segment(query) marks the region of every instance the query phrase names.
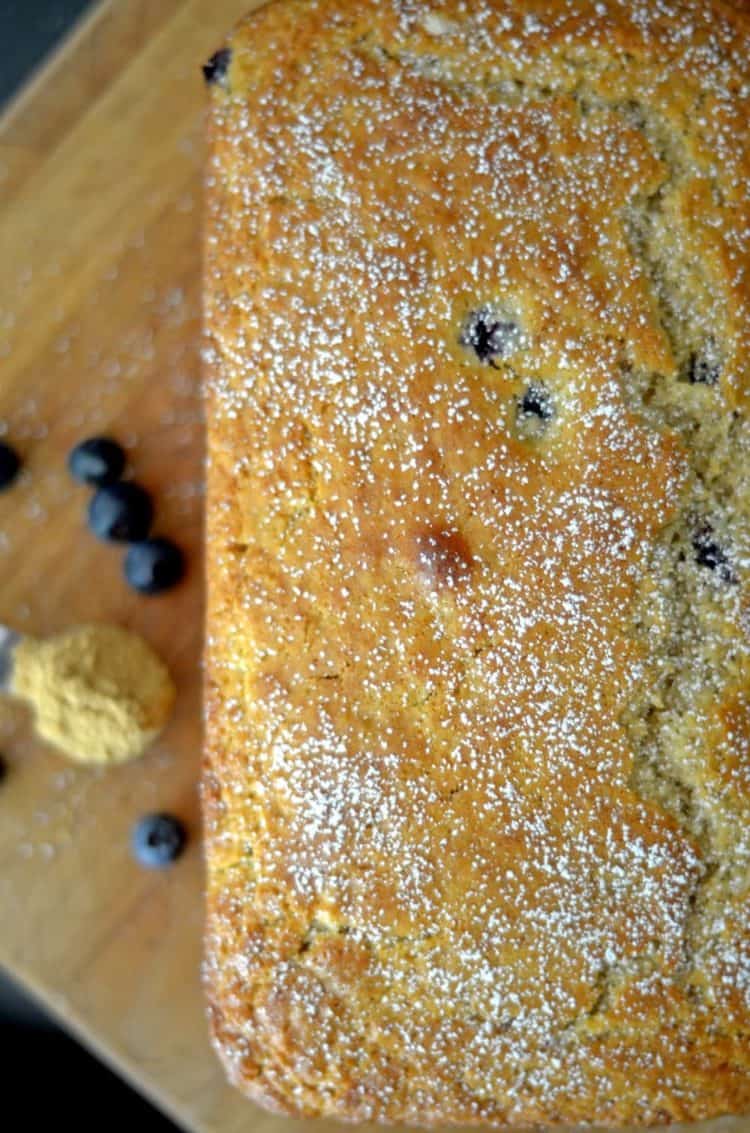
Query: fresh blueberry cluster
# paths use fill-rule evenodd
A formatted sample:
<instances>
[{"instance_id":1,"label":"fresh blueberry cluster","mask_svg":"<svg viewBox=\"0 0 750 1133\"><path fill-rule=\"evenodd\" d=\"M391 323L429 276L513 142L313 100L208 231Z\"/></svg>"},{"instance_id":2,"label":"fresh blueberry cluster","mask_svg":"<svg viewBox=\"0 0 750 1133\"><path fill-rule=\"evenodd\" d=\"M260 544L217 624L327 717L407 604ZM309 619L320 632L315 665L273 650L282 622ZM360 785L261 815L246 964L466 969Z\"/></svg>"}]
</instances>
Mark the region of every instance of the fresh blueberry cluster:
<instances>
[{"instance_id":1,"label":"fresh blueberry cluster","mask_svg":"<svg viewBox=\"0 0 750 1133\"><path fill-rule=\"evenodd\" d=\"M148 492L137 483L120 479L126 464L125 453L118 443L108 437L93 437L83 441L70 452L68 464L72 477L95 489L88 508L88 527L101 540L130 543L124 562L124 572L127 582L140 593L152 595L161 593L177 584L184 574L184 558L182 552L171 540L161 537L149 537L154 515L153 503Z\"/></svg>"},{"instance_id":2,"label":"fresh blueberry cluster","mask_svg":"<svg viewBox=\"0 0 750 1133\"><path fill-rule=\"evenodd\" d=\"M68 459L69 471L76 480L95 489L88 510L88 525L95 535L104 540L129 543L124 563L125 578L133 588L144 594L157 594L174 586L183 577L185 564L182 552L170 539L149 536L155 510L149 492L135 482L121 480L126 464L126 453L117 442L107 437L92 437L81 442L71 452ZM132 832L132 850L137 861L146 868L161 869L168 867L183 853L187 840L187 832L181 821L169 813L148 814L138 821ZM21 468L21 460L15 449L5 442L0 442L0 493L9 488L15 481ZM8 775L8 764L0 754L0 783Z\"/></svg>"}]
</instances>

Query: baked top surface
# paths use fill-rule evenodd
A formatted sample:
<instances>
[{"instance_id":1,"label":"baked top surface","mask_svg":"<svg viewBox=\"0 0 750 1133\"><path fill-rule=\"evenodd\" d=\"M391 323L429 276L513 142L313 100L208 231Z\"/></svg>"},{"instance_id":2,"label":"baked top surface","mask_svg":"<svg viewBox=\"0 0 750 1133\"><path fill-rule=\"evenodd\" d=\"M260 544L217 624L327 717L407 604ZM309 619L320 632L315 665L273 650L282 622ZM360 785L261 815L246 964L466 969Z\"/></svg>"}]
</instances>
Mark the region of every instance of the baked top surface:
<instances>
[{"instance_id":1,"label":"baked top surface","mask_svg":"<svg viewBox=\"0 0 750 1133\"><path fill-rule=\"evenodd\" d=\"M207 984L216 1042L234 1082L267 1104L291 1112L414 1121L659 1121L750 1109L750 709L746 580L750 539L748 472L750 7L717 3L377 3L366 0L275 0L233 32L228 72L212 86L206 247L208 468L207 756L204 783L208 872Z\"/></svg>"}]
</instances>

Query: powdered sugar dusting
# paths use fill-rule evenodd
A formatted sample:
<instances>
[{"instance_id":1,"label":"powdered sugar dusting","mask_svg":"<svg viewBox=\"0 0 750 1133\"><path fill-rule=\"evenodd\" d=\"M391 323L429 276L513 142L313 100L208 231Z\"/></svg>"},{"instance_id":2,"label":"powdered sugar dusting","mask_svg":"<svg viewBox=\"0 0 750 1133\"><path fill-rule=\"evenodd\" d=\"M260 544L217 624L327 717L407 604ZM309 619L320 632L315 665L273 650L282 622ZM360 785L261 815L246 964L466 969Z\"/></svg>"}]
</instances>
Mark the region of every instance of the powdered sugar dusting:
<instances>
[{"instance_id":1,"label":"powdered sugar dusting","mask_svg":"<svg viewBox=\"0 0 750 1133\"><path fill-rule=\"evenodd\" d=\"M629 396L623 374L681 381L680 332L660 311L653 264L658 233L642 227L664 199L685 201L708 179L749 207L741 154L729 154L718 113L708 117L694 144L655 145L654 129L677 134L697 104L748 81L747 27L705 3L605 3L325 5L316 1L259 16L265 50L256 55L254 33L236 40L228 92L216 92L208 247L209 489L209 718L212 755L210 972L226 1024L225 1055L245 1082L239 1053L270 1043L274 1054L252 1054L267 1085L305 1110L365 1117L532 1120L698 1116L721 1106L724 1086L750 1097L738 1047L720 1047L712 1021L717 998L746 1019L720 986L744 995L747 950L736 927L718 950L698 939L720 849L693 815L667 811L636 765L648 748L630 714L659 676L636 612L653 565L652 548L693 490L696 472L674 430ZM723 397L743 389L750 322L734 227L719 206L704 227L670 219L678 263L706 262L694 293L707 296L699 319L722 335ZM744 666L748 647L739 639L740 588L711 599L737 643L732 662ZM254 1032L232 1014L240 1003L252 1002ZM697 1076L690 1059L698 1042L708 1069ZM723 809L715 793L691 806ZM259 931L267 951L249 958Z\"/></svg>"}]
</instances>

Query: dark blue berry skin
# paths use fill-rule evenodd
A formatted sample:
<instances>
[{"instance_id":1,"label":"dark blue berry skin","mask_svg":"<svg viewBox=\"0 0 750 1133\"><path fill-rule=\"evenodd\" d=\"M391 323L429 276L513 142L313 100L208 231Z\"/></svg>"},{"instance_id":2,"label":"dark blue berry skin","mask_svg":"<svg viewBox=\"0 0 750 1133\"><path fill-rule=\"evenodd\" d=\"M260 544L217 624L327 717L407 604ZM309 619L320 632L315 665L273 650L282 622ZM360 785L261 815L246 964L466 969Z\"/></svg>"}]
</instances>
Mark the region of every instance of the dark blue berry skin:
<instances>
[{"instance_id":1,"label":"dark blue berry skin","mask_svg":"<svg viewBox=\"0 0 750 1133\"><path fill-rule=\"evenodd\" d=\"M205 81L209 84L222 84L226 78L227 72L231 62L231 49L227 48L222 48L213 55L202 68Z\"/></svg>"},{"instance_id":2,"label":"dark blue berry skin","mask_svg":"<svg viewBox=\"0 0 750 1133\"><path fill-rule=\"evenodd\" d=\"M21 466L21 462L19 457L15 450L8 444L0 442L0 491L3 491L10 487L16 478Z\"/></svg>"},{"instance_id":3,"label":"dark blue berry skin","mask_svg":"<svg viewBox=\"0 0 750 1133\"><path fill-rule=\"evenodd\" d=\"M518 329L515 323L510 320L497 318L486 308L482 308L470 314L460 336L461 344L473 350L480 362L494 366L497 358L502 357L512 349L512 340Z\"/></svg>"},{"instance_id":4,"label":"dark blue berry skin","mask_svg":"<svg viewBox=\"0 0 750 1133\"><path fill-rule=\"evenodd\" d=\"M147 492L137 484L130 482L120 482L99 487L90 501L88 512L88 524L91 531L102 540L124 542L135 542L145 539L148 534L153 517L153 505Z\"/></svg>"},{"instance_id":5,"label":"dark blue berry skin","mask_svg":"<svg viewBox=\"0 0 750 1133\"><path fill-rule=\"evenodd\" d=\"M726 553L713 537L713 529L709 523L705 523L694 533L692 542L695 555L695 560L698 565L714 572L721 581L728 584L736 584L738 580Z\"/></svg>"},{"instance_id":6,"label":"dark blue berry skin","mask_svg":"<svg viewBox=\"0 0 750 1133\"><path fill-rule=\"evenodd\" d=\"M144 867L152 869L163 869L171 865L181 856L187 841L186 830L178 818L168 814L161 813L146 815L137 822L132 832L132 847L135 858Z\"/></svg>"},{"instance_id":7,"label":"dark blue berry skin","mask_svg":"<svg viewBox=\"0 0 750 1133\"><path fill-rule=\"evenodd\" d=\"M126 463L125 453L118 443L108 437L93 437L80 442L71 452L68 459L69 472L77 480L86 484L100 486L113 483L120 479Z\"/></svg>"},{"instance_id":8,"label":"dark blue berry skin","mask_svg":"<svg viewBox=\"0 0 750 1133\"><path fill-rule=\"evenodd\" d=\"M523 396L520 406L520 413L526 417L536 417L546 422L552 419L554 412L552 401L549 391L542 384L533 384L528 387Z\"/></svg>"},{"instance_id":9,"label":"dark blue berry skin","mask_svg":"<svg viewBox=\"0 0 750 1133\"><path fill-rule=\"evenodd\" d=\"M182 579L185 569L184 557L180 548L166 538L152 538L131 545L126 554L124 566L125 577L130 586L141 593L149 595L159 594L173 587Z\"/></svg>"},{"instance_id":10,"label":"dark blue berry skin","mask_svg":"<svg viewBox=\"0 0 750 1133\"><path fill-rule=\"evenodd\" d=\"M707 362L694 355L691 358L689 366L689 380L691 384L702 384L712 386L717 384L720 374L718 367Z\"/></svg>"},{"instance_id":11,"label":"dark blue berry skin","mask_svg":"<svg viewBox=\"0 0 750 1133\"><path fill-rule=\"evenodd\" d=\"M8 767L4 757L0 754L0 783L2 783L6 777L8 773Z\"/></svg>"}]
</instances>

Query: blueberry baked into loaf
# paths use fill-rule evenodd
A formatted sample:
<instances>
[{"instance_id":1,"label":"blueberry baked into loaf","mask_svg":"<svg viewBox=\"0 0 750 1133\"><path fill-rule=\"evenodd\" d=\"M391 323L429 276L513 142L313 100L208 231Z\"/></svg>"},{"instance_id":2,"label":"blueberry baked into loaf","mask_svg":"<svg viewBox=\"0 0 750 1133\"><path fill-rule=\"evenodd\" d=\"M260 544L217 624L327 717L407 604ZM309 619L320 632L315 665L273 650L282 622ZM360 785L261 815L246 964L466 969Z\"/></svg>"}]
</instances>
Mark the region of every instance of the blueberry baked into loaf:
<instances>
[{"instance_id":1,"label":"blueberry baked into loaf","mask_svg":"<svg viewBox=\"0 0 750 1133\"><path fill-rule=\"evenodd\" d=\"M208 872L207 984L214 1040L234 1084L272 1109L299 1114L428 1123L655 1123L750 1110L750 125L750 3L689 0L276 0L244 21L206 68L211 100L206 272L208 489L207 755L204 782Z\"/></svg>"}]
</instances>

